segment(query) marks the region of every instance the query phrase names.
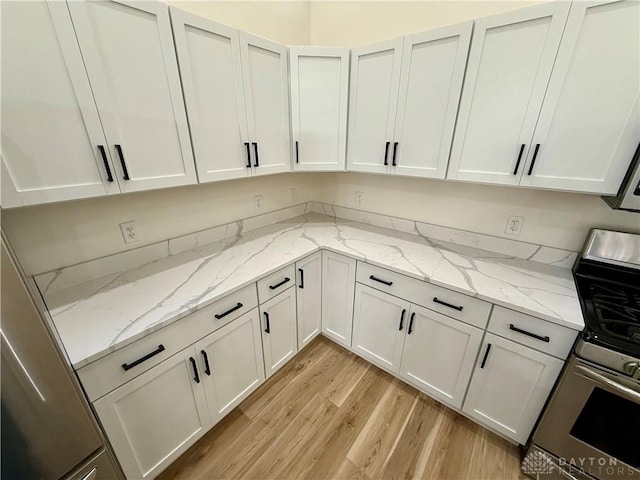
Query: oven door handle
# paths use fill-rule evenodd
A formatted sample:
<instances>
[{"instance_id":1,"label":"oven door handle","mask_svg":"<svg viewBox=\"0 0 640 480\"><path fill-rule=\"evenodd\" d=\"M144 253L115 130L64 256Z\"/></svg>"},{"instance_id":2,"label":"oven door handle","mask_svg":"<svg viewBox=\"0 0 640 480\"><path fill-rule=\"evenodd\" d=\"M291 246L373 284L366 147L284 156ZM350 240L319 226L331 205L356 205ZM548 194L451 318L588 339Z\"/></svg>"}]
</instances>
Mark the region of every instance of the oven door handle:
<instances>
[{"instance_id":1,"label":"oven door handle","mask_svg":"<svg viewBox=\"0 0 640 480\"><path fill-rule=\"evenodd\" d=\"M580 373L587 378L597 382L603 383L613 390L621 396L635 402L640 402L640 393L632 389L612 380L590 368L583 365L575 365L575 369Z\"/></svg>"}]
</instances>

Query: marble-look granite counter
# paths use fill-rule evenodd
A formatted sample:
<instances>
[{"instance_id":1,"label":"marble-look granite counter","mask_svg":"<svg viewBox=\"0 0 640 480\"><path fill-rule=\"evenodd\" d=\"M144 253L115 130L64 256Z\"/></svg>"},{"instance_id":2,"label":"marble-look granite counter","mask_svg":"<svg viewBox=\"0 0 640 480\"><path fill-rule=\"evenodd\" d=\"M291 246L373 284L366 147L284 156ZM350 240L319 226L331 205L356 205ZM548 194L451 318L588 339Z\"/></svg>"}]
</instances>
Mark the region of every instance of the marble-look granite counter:
<instances>
[{"instance_id":1,"label":"marble-look granite counter","mask_svg":"<svg viewBox=\"0 0 640 480\"><path fill-rule=\"evenodd\" d=\"M555 266L428 238L419 232L407 233L313 213L303 215L245 233L236 234L221 240L174 254L170 251L158 258L151 257L130 269L65 288L51 291L38 282L58 332L74 367L79 368L237 290L282 267L321 249L326 249L528 314L580 331L584 324L571 270Z\"/></svg>"}]
</instances>

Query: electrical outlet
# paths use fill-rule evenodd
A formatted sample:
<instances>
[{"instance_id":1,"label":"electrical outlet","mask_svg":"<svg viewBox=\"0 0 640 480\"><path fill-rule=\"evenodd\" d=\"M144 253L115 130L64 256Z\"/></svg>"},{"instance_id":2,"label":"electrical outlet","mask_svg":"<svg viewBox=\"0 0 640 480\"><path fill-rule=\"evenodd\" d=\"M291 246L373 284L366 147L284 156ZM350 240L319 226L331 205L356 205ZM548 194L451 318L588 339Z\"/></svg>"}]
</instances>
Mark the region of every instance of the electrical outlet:
<instances>
[{"instance_id":1,"label":"electrical outlet","mask_svg":"<svg viewBox=\"0 0 640 480\"><path fill-rule=\"evenodd\" d=\"M255 195L254 198L254 207L256 211L258 211L262 210L263 206L263 196L261 195Z\"/></svg>"},{"instance_id":2,"label":"electrical outlet","mask_svg":"<svg viewBox=\"0 0 640 480\"><path fill-rule=\"evenodd\" d=\"M364 207L364 192L355 191L355 206L356 208L360 208Z\"/></svg>"},{"instance_id":3,"label":"electrical outlet","mask_svg":"<svg viewBox=\"0 0 640 480\"><path fill-rule=\"evenodd\" d=\"M512 215L508 217L507 223L505 229L505 233L511 235L517 236L520 235L523 223L524 223L524 217Z\"/></svg>"},{"instance_id":4,"label":"electrical outlet","mask_svg":"<svg viewBox=\"0 0 640 480\"><path fill-rule=\"evenodd\" d=\"M139 239L137 234L137 230L135 221L130 221L119 224L123 237L125 243L133 243L138 241Z\"/></svg>"}]
</instances>

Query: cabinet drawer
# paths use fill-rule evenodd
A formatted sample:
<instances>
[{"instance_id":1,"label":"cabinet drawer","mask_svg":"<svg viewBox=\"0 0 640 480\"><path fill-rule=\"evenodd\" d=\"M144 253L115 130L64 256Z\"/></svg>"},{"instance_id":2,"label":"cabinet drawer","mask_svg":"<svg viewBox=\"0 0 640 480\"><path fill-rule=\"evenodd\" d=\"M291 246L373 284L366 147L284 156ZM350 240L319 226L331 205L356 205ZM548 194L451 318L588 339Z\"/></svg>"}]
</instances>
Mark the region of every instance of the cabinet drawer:
<instances>
[{"instance_id":1,"label":"cabinet drawer","mask_svg":"<svg viewBox=\"0 0 640 480\"><path fill-rule=\"evenodd\" d=\"M267 301L296 283L295 268L293 264L291 264L261 279L257 282L259 302L261 304Z\"/></svg>"},{"instance_id":2,"label":"cabinet drawer","mask_svg":"<svg viewBox=\"0 0 640 480\"><path fill-rule=\"evenodd\" d=\"M358 282L407 300L413 303L462 321L482 329L486 326L491 308L491 304L487 302L444 288L394 272L358 261L356 278Z\"/></svg>"},{"instance_id":3,"label":"cabinet drawer","mask_svg":"<svg viewBox=\"0 0 640 480\"><path fill-rule=\"evenodd\" d=\"M77 373L90 400L93 401L141 374L210 333L222 327L257 306L257 298L255 284L251 284L246 287L223 298L183 318L105 356L79 369Z\"/></svg>"},{"instance_id":4,"label":"cabinet drawer","mask_svg":"<svg viewBox=\"0 0 640 480\"><path fill-rule=\"evenodd\" d=\"M487 331L562 359L566 359L572 348L578 332L556 324L502 307L496 306L493 311Z\"/></svg>"}]
</instances>

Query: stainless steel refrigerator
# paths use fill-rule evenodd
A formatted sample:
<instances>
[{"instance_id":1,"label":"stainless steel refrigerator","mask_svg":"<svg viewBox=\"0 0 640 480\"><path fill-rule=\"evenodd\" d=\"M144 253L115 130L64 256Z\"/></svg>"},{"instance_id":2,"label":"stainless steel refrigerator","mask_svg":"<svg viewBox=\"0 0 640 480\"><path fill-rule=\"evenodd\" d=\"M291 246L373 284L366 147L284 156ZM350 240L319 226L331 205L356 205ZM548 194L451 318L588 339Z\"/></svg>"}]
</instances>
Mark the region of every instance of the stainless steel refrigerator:
<instances>
[{"instance_id":1,"label":"stainless steel refrigerator","mask_svg":"<svg viewBox=\"0 0 640 480\"><path fill-rule=\"evenodd\" d=\"M78 384L36 306L20 270L16 265L3 240L1 246L1 302L0 306L1 358L1 476L3 480L28 480L32 479L55 480L63 479L84 480L119 479L123 478L104 445L101 433Z\"/></svg>"}]
</instances>

